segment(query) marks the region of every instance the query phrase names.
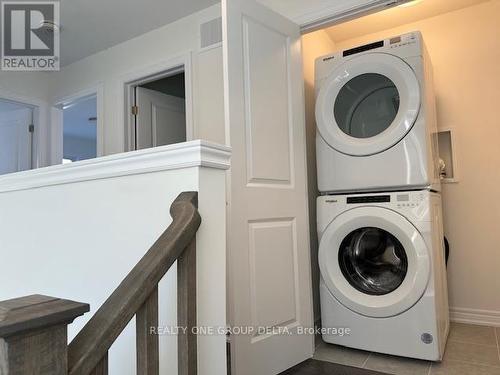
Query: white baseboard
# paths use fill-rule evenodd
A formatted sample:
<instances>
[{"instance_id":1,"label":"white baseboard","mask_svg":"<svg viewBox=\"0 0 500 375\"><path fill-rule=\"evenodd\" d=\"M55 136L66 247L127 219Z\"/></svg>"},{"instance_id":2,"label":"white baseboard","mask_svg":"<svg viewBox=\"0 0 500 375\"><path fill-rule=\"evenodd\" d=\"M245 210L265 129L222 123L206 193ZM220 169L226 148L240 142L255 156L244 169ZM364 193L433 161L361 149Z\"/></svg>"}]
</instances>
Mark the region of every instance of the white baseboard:
<instances>
[{"instance_id":1,"label":"white baseboard","mask_svg":"<svg viewBox=\"0 0 500 375\"><path fill-rule=\"evenodd\" d=\"M462 308L456 308L450 307L450 320L454 322L481 325L500 327L500 311L485 310Z\"/></svg>"}]
</instances>

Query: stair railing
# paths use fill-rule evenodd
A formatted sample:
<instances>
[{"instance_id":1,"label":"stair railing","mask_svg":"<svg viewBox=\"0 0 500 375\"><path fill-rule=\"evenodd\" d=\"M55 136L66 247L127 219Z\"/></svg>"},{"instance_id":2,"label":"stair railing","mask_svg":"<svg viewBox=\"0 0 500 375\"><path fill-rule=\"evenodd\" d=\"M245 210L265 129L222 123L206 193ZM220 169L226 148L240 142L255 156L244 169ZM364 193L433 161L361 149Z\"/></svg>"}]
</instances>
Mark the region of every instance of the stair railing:
<instances>
[{"instance_id":1,"label":"stair railing","mask_svg":"<svg viewBox=\"0 0 500 375\"><path fill-rule=\"evenodd\" d=\"M178 325L184 328L178 332L178 373L182 375L197 375L197 340L193 329L196 325L196 234L201 222L197 207L197 192L183 192L172 203L170 210L173 221L170 225L72 341L67 346L67 326L77 317L89 311L90 305L56 298L36 295L0 302L0 375L108 375L108 350L135 315L136 319L137 375L159 375L159 337L157 333L158 321L158 283L177 260L178 298Z\"/></svg>"}]
</instances>

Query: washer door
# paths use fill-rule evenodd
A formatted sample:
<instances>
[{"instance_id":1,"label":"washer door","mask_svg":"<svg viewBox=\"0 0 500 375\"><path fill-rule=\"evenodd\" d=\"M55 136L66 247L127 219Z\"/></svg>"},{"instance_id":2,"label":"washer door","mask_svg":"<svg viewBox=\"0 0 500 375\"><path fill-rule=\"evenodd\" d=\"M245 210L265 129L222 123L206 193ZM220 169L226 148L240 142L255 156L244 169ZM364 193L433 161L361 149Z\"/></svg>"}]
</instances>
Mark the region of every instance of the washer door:
<instances>
[{"instance_id":1,"label":"washer door","mask_svg":"<svg viewBox=\"0 0 500 375\"><path fill-rule=\"evenodd\" d=\"M366 156L383 152L398 143L410 130L416 121L420 108L420 87L416 76L411 67L401 59L392 55L381 53L372 53L355 57L334 70L321 87L316 103L316 120L319 132L323 138L331 147L344 154L355 156Z\"/></svg>"},{"instance_id":2,"label":"washer door","mask_svg":"<svg viewBox=\"0 0 500 375\"><path fill-rule=\"evenodd\" d=\"M404 217L391 210L378 207L360 207L345 212L333 220L322 235L319 251L319 263L322 277L333 296L346 307L357 313L372 317L388 317L398 315L413 306L422 296L426 289L430 274L430 260L427 247L423 238L414 226Z\"/></svg>"}]
</instances>

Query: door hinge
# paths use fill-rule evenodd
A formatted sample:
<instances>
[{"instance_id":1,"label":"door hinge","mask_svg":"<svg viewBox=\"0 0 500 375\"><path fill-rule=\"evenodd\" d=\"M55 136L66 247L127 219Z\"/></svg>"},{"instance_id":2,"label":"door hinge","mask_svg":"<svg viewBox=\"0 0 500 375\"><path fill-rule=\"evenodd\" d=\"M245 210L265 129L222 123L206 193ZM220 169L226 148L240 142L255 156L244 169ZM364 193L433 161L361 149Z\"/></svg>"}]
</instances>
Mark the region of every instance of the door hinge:
<instances>
[{"instance_id":1,"label":"door hinge","mask_svg":"<svg viewBox=\"0 0 500 375\"><path fill-rule=\"evenodd\" d=\"M30 133L34 133L34 125L32 124L31 123L28 127L29 134Z\"/></svg>"},{"instance_id":2,"label":"door hinge","mask_svg":"<svg viewBox=\"0 0 500 375\"><path fill-rule=\"evenodd\" d=\"M133 115L137 115L138 113L138 106L134 105L133 105L131 109L132 116Z\"/></svg>"}]
</instances>

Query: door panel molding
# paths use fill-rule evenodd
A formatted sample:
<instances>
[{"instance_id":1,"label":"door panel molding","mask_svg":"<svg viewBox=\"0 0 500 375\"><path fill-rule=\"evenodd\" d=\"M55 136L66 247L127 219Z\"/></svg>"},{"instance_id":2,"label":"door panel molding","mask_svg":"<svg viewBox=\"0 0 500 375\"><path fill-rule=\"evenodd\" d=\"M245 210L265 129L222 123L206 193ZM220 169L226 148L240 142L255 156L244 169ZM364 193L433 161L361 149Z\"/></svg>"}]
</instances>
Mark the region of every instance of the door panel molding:
<instances>
[{"instance_id":1,"label":"door panel molding","mask_svg":"<svg viewBox=\"0 0 500 375\"><path fill-rule=\"evenodd\" d=\"M300 311L298 293L299 287L298 272L297 238L295 218L278 218L253 221L249 222L250 283L252 316L252 326L273 328L283 326L288 327L298 324ZM268 311L267 307L273 306L273 300L279 295L280 297L279 311ZM266 332L257 332L252 341L270 334ZM278 280L273 278L274 272L282 275ZM258 309L259 305L264 308Z\"/></svg>"},{"instance_id":2,"label":"door panel molding","mask_svg":"<svg viewBox=\"0 0 500 375\"><path fill-rule=\"evenodd\" d=\"M248 184L269 184L293 186L294 182L293 145L293 112L289 106L290 90L290 73L289 59L290 37L272 27L267 26L251 17L244 15L242 20L243 30L243 53L245 97L245 116ZM276 95L267 86L267 82L280 78L281 91L286 92L285 96ZM260 58L266 65L266 69L259 69ZM272 59L264 59L268 52L272 52ZM267 161L270 156L274 159L272 164ZM260 38L265 34L266 38ZM256 69L251 69L256 65Z\"/></svg>"}]
</instances>

